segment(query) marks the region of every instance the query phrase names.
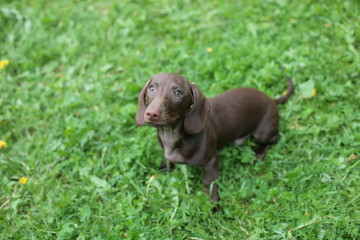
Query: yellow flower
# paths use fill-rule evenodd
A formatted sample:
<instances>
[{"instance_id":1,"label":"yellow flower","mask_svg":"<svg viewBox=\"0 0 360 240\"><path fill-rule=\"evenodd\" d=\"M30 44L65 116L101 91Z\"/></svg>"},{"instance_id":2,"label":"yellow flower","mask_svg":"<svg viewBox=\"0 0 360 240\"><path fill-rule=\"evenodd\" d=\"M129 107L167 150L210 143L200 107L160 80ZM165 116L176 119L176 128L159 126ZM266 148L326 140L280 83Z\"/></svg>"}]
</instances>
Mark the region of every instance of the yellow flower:
<instances>
[{"instance_id":1,"label":"yellow flower","mask_svg":"<svg viewBox=\"0 0 360 240\"><path fill-rule=\"evenodd\" d=\"M27 183L28 179L26 177L22 177L22 179L21 177L19 181L23 184L25 185Z\"/></svg>"},{"instance_id":2,"label":"yellow flower","mask_svg":"<svg viewBox=\"0 0 360 240\"><path fill-rule=\"evenodd\" d=\"M3 148L7 148L8 146L6 142L1 140L0 141L0 149Z\"/></svg>"},{"instance_id":3,"label":"yellow flower","mask_svg":"<svg viewBox=\"0 0 360 240\"><path fill-rule=\"evenodd\" d=\"M271 22L272 20L272 18L268 16L264 16L266 17L263 17L263 20L266 22Z\"/></svg>"},{"instance_id":4,"label":"yellow flower","mask_svg":"<svg viewBox=\"0 0 360 240\"><path fill-rule=\"evenodd\" d=\"M287 94L287 90L285 90L282 94L282 96L285 96Z\"/></svg>"},{"instance_id":5,"label":"yellow flower","mask_svg":"<svg viewBox=\"0 0 360 240\"><path fill-rule=\"evenodd\" d=\"M0 63L0 70L4 68L8 65L9 65L10 61L5 59L6 60L1 60Z\"/></svg>"},{"instance_id":6,"label":"yellow flower","mask_svg":"<svg viewBox=\"0 0 360 240\"><path fill-rule=\"evenodd\" d=\"M152 175L149 180L147 184L146 191L146 196L149 197L149 191L151 183L154 181L157 176L158 175Z\"/></svg>"},{"instance_id":7,"label":"yellow flower","mask_svg":"<svg viewBox=\"0 0 360 240\"><path fill-rule=\"evenodd\" d=\"M358 158L358 156L354 154L351 154L350 157L351 158L355 160L359 159Z\"/></svg>"},{"instance_id":8,"label":"yellow flower","mask_svg":"<svg viewBox=\"0 0 360 240\"><path fill-rule=\"evenodd\" d=\"M310 214L311 213L305 212L304 215L309 216Z\"/></svg>"},{"instance_id":9,"label":"yellow flower","mask_svg":"<svg viewBox=\"0 0 360 240\"><path fill-rule=\"evenodd\" d=\"M207 52L209 53L213 52L213 49L209 47L208 49L207 47Z\"/></svg>"},{"instance_id":10,"label":"yellow flower","mask_svg":"<svg viewBox=\"0 0 360 240\"><path fill-rule=\"evenodd\" d=\"M315 87L312 91L312 96L315 96L316 95L316 91Z\"/></svg>"}]
</instances>

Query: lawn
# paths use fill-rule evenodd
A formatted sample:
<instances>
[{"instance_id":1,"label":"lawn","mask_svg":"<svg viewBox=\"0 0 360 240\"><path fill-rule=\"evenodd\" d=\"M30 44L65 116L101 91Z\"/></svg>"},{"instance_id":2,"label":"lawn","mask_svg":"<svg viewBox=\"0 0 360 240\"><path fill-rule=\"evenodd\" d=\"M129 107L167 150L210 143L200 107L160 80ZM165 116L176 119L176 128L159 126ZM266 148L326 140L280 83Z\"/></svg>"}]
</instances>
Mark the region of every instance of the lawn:
<instances>
[{"instance_id":1,"label":"lawn","mask_svg":"<svg viewBox=\"0 0 360 240\"><path fill-rule=\"evenodd\" d=\"M190 1L70 0L0 1L0 239L218 239L360 239L360 3L356 0L291 0ZM196 84L208 98L235 87L254 87L274 98L279 97L287 87L280 65L295 83L295 93L285 105L279 106L281 139L269 152L264 161L256 163L252 149L255 143L250 141L239 147L232 144L221 151L220 202L221 210L215 214L210 213L214 205L203 191L202 171L195 167L180 165L172 172L158 171L164 155L157 141L155 129L148 126L137 128L134 119L137 108L137 94L150 76L162 72L178 73Z\"/></svg>"}]
</instances>

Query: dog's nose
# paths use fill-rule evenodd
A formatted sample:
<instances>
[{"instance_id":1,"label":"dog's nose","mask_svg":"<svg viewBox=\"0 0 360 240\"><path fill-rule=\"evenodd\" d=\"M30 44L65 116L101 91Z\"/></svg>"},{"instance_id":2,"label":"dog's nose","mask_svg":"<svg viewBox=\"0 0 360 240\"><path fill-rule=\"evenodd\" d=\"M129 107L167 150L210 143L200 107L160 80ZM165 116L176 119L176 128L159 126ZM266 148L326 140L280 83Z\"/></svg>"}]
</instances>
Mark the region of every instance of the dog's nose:
<instances>
[{"instance_id":1,"label":"dog's nose","mask_svg":"<svg viewBox=\"0 0 360 240\"><path fill-rule=\"evenodd\" d=\"M147 110L145 114L148 119L153 120L158 120L160 115L160 111L155 109L150 109L148 110Z\"/></svg>"}]
</instances>

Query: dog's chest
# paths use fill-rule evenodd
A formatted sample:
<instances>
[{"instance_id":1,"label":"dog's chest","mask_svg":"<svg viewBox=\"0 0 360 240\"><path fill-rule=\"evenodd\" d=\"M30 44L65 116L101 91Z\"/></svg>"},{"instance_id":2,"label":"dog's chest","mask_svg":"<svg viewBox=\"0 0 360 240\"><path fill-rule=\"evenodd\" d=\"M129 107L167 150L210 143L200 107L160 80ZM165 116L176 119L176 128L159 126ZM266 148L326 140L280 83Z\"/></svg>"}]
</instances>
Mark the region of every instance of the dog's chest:
<instances>
[{"instance_id":1,"label":"dog's chest","mask_svg":"<svg viewBox=\"0 0 360 240\"><path fill-rule=\"evenodd\" d=\"M160 140L164 151L165 158L174 163L183 163L184 161L184 157L181 153L180 149L179 148L181 144L182 139L181 136L182 136L179 129L168 127L164 127L159 129L158 134Z\"/></svg>"}]
</instances>

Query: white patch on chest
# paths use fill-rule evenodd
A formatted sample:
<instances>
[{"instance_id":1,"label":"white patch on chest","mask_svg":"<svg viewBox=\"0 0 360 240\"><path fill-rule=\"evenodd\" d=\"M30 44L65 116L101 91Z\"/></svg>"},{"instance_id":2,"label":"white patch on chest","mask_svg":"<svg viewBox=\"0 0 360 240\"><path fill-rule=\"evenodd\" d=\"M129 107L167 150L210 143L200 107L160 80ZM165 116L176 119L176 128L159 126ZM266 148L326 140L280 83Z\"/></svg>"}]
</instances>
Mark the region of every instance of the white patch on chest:
<instances>
[{"instance_id":1,"label":"white patch on chest","mask_svg":"<svg viewBox=\"0 0 360 240\"><path fill-rule=\"evenodd\" d=\"M171 159L173 157L172 155L175 149L177 143L181 137L181 134L180 134L178 129L175 129L171 127L164 127L160 129L159 128L159 133L162 143L164 151L164 154L167 159Z\"/></svg>"}]
</instances>

